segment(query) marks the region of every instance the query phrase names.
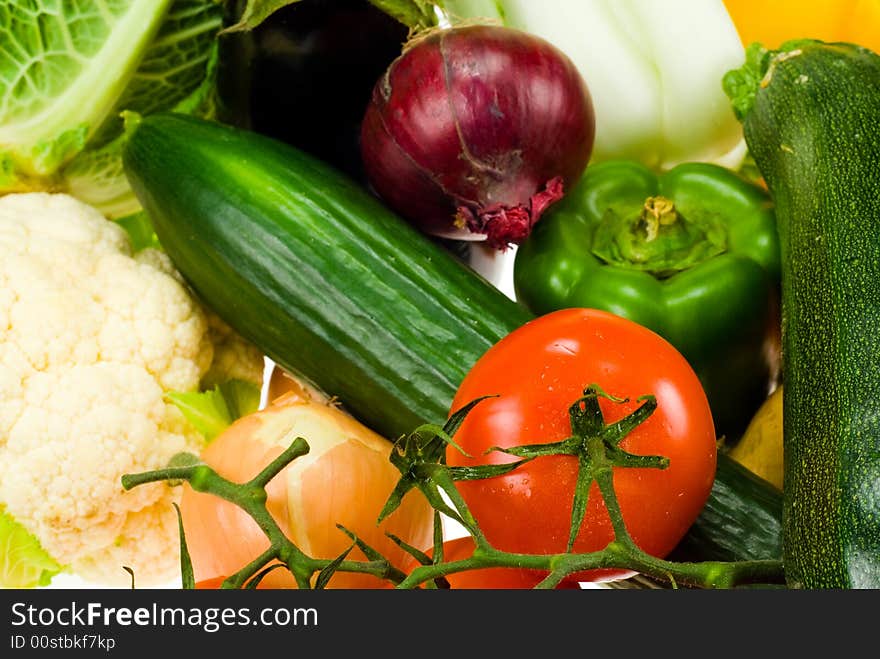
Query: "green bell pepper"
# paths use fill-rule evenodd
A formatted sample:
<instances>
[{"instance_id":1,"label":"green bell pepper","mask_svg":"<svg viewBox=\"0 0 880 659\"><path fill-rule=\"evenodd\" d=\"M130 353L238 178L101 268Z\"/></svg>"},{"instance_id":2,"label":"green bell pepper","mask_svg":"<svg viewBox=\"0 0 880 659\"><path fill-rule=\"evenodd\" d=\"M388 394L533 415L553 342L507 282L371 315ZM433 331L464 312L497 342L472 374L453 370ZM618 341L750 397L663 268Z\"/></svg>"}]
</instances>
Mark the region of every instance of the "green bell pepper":
<instances>
[{"instance_id":1,"label":"green bell pepper","mask_svg":"<svg viewBox=\"0 0 880 659\"><path fill-rule=\"evenodd\" d=\"M778 294L780 275L780 251L773 207L768 192L727 169L707 163L684 163L661 175L636 162L616 161L591 165L577 184L538 223L529 239L517 250L514 265L514 285L517 298L537 315L568 307L600 308L638 322L664 337L684 355L699 376L711 406L717 433L734 444L768 393L779 370L771 348L779 343Z\"/></svg>"}]
</instances>

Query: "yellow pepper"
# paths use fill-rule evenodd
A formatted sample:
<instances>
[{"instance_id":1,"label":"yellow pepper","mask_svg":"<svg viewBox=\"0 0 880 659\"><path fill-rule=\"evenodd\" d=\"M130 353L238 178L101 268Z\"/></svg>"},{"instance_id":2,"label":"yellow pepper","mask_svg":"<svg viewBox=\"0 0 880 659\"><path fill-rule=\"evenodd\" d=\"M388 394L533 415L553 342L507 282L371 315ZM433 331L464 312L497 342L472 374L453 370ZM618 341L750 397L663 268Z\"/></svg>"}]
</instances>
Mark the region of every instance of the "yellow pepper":
<instances>
[{"instance_id":1,"label":"yellow pepper","mask_svg":"<svg viewBox=\"0 0 880 659\"><path fill-rule=\"evenodd\" d=\"M780 489L783 487L783 387L781 384L764 402L751 420L743 436L729 452L729 456L757 475L770 482Z\"/></svg>"},{"instance_id":2,"label":"yellow pepper","mask_svg":"<svg viewBox=\"0 0 880 659\"><path fill-rule=\"evenodd\" d=\"M775 48L788 39L807 38L855 43L880 53L880 0L725 0L725 4L745 46L757 40L770 49Z\"/></svg>"}]
</instances>

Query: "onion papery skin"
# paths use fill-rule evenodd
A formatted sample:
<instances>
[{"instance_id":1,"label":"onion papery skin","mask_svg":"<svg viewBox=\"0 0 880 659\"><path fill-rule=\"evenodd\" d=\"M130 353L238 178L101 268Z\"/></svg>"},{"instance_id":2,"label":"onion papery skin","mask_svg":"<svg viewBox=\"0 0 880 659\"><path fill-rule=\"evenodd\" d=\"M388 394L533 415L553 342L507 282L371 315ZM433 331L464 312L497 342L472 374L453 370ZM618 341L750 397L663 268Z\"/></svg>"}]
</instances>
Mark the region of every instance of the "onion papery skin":
<instances>
[{"instance_id":1,"label":"onion papery skin","mask_svg":"<svg viewBox=\"0 0 880 659\"><path fill-rule=\"evenodd\" d=\"M489 25L470 25L435 30L409 44L376 84L361 127L361 151L368 180L377 194L392 208L428 234L462 240L487 240L491 246L502 250L524 241L544 210L578 179L590 159L595 133L595 117L589 89L574 64L562 51L541 38L513 28Z\"/></svg>"},{"instance_id":2,"label":"onion papery skin","mask_svg":"<svg viewBox=\"0 0 880 659\"><path fill-rule=\"evenodd\" d=\"M433 534L433 509L419 492L408 492L400 507L380 524L376 524L379 514L401 475L389 460L391 443L367 428L335 406L311 400L305 390L296 387L260 411L239 419L203 450L201 460L230 481L245 482L255 476L292 442L289 432L306 439L310 447L309 453L292 462L267 484L267 508L283 532L305 553L315 558L334 559L350 548L352 540L335 526L340 523L399 567L410 557L385 534L391 533L416 546L429 545ZM199 493L184 483L180 506L185 535L197 583L232 575L269 548L269 541L253 519L238 507L211 494ZM339 572L330 579L327 588L389 588L391 584L371 575ZM270 571L260 584L262 588L297 588L292 574L284 568ZM357 547L349 555L350 560L367 560Z\"/></svg>"}]
</instances>

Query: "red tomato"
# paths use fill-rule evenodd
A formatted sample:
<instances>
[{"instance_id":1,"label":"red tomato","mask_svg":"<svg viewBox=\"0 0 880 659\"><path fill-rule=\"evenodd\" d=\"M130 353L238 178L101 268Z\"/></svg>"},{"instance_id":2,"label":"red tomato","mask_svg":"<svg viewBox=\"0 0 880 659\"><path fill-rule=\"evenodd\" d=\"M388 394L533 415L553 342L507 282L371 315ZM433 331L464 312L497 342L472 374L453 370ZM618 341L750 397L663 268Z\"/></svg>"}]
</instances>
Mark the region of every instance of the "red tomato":
<instances>
[{"instance_id":1,"label":"red tomato","mask_svg":"<svg viewBox=\"0 0 880 659\"><path fill-rule=\"evenodd\" d=\"M640 395L653 394L658 402L655 412L624 439L620 448L635 454L660 455L670 459L667 469L614 467L614 486L627 529L640 549L661 558L674 548L701 511L713 484L716 461L716 438L710 409L703 388L689 364L671 344L641 325L606 312L586 309L567 309L545 315L517 329L486 352L463 380L452 405L453 411L482 396L498 395L481 402L472 410L453 439L472 459L451 447L446 452L450 466L509 462L515 459L499 452L485 453L489 448L560 441L572 434L568 410L590 384L598 384L606 393L631 400L622 404L599 399L606 423L615 422L638 408ZM464 498L490 542L501 550L537 554L565 552L578 464L573 456L540 457L502 477L457 483ZM576 553L602 550L614 538L609 517L596 484L591 487L586 514L573 548ZM579 581L625 576L625 571L575 574Z\"/></svg>"}]
</instances>

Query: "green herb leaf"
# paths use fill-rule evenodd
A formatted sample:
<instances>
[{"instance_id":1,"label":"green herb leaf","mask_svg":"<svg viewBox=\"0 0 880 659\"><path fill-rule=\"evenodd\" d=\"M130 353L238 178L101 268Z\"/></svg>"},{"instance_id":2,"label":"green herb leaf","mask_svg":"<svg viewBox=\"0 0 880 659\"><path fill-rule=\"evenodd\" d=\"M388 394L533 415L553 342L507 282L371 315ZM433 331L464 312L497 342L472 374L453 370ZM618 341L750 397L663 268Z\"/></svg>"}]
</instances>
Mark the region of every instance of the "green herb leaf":
<instances>
[{"instance_id":1,"label":"green herb leaf","mask_svg":"<svg viewBox=\"0 0 880 659\"><path fill-rule=\"evenodd\" d=\"M0 587L22 589L48 585L53 577L64 569L42 547L37 539L0 506Z\"/></svg>"},{"instance_id":2,"label":"green herb leaf","mask_svg":"<svg viewBox=\"0 0 880 659\"><path fill-rule=\"evenodd\" d=\"M437 16L435 10L435 6L442 3L435 2L428 0L369 0L373 5L408 27L415 29L434 27L437 23Z\"/></svg>"},{"instance_id":3,"label":"green herb leaf","mask_svg":"<svg viewBox=\"0 0 880 659\"><path fill-rule=\"evenodd\" d=\"M295 3L300 0L248 0L238 21L233 25L224 29L224 33L252 30L258 26L271 15L282 8Z\"/></svg>"},{"instance_id":4,"label":"green herb leaf","mask_svg":"<svg viewBox=\"0 0 880 659\"><path fill-rule=\"evenodd\" d=\"M726 72L722 80L722 86L731 103L735 115L741 122L748 115L754 105L757 92L765 75L767 74L771 53L760 43L750 43L745 52L745 62L741 68Z\"/></svg>"},{"instance_id":5,"label":"green herb leaf","mask_svg":"<svg viewBox=\"0 0 880 659\"><path fill-rule=\"evenodd\" d=\"M166 394L166 399L176 405L184 415L204 436L208 442L212 441L237 419L256 411L259 406L261 393L259 387L252 383L239 380L230 380L204 392L171 392Z\"/></svg>"},{"instance_id":6,"label":"green herb leaf","mask_svg":"<svg viewBox=\"0 0 880 659\"><path fill-rule=\"evenodd\" d=\"M447 15L453 23L458 23L465 19L479 18L485 21L492 21L504 24L513 24L506 15L508 7L511 3L507 0L444 0L437 3L443 7Z\"/></svg>"},{"instance_id":7,"label":"green herb leaf","mask_svg":"<svg viewBox=\"0 0 880 659\"><path fill-rule=\"evenodd\" d=\"M261 398L261 391L259 387L251 382L235 379L220 383L219 389L225 401L231 420L234 421L258 410Z\"/></svg>"},{"instance_id":8,"label":"green herb leaf","mask_svg":"<svg viewBox=\"0 0 880 659\"><path fill-rule=\"evenodd\" d=\"M436 5L443 4L430 0L368 0L376 7L408 27L417 29L431 27L437 25ZM237 22L223 31L227 32L248 31L255 28L277 11L287 6L295 3L300 0L248 0Z\"/></svg>"},{"instance_id":9,"label":"green herb leaf","mask_svg":"<svg viewBox=\"0 0 880 659\"><path fill-rule=\"evenodd\" d=\"M33 0L27 3L4 3L0 16L0 31L5 47L0 63L0 157L0 193L25 189L64 190L114 219L135 213L140 206L124 175L121 160L123 110L133 110L145 115L165 110L191 111L202 116L211 116L210 105L190 99L213 97L215 85L212 69L224 8L218 0L116 0L111 3L60 3L48 0Z\"/></svg>"},{"instance_id":10,"label":"green herb leaf","mask_svg":"<svg viewBox=\"0 0 880 659\"><path fill-rule=\"evenodd\" d=\"M232 421L228 407L218 386L213 389L205 392L171 392L166 394L166 399L175 404L187 419L205 438L208 442L212 441L230 425Z\"/></svg>"},{"instance_id":11,"label":"green herb leaf","mask_svg":"<svg viewBox=\"0 0 880 659\"><path fill-rule=\"evenodd\" d=\"M160 248L159 242L154 230L148 214L144 211L140 211L133 214L117 219L116 223L120 225L127 233L132 247L132 251L135 253L147 248Z\"/></svg>"}]
</instances>

